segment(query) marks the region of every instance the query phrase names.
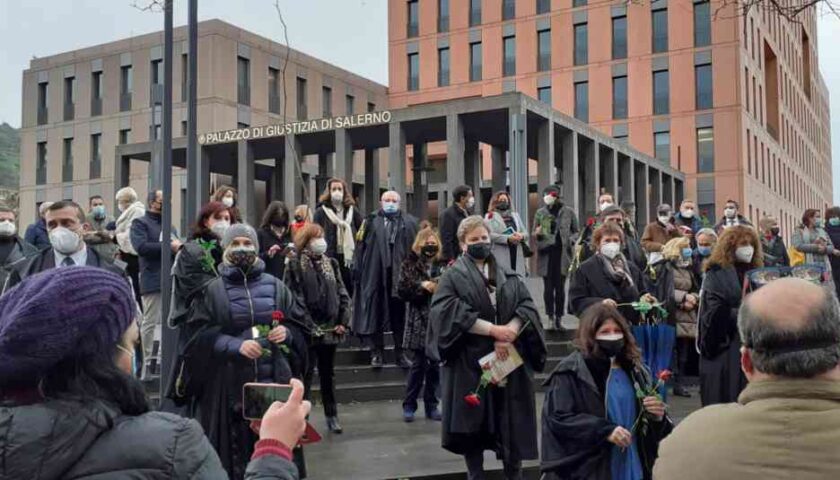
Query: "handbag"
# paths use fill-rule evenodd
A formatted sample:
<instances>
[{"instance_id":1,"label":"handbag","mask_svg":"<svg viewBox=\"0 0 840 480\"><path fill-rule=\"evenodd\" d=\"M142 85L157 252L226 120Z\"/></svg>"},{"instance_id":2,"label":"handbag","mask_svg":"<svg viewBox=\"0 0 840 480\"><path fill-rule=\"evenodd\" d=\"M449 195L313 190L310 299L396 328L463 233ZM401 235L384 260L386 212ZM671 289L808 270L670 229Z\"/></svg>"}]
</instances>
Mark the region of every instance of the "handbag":
<instances>
[{"instance_id":1,"label":"handbag","mask_svg":"<svg viewBox=\"0 0 840 480\"><path fill-rule=\"evenodd\" d=\"M797 266L804 265L806 260L805 254L794 247L792 245L788 250L788 254L790 262L790 266Z\"/></svg>"}]
</instances>

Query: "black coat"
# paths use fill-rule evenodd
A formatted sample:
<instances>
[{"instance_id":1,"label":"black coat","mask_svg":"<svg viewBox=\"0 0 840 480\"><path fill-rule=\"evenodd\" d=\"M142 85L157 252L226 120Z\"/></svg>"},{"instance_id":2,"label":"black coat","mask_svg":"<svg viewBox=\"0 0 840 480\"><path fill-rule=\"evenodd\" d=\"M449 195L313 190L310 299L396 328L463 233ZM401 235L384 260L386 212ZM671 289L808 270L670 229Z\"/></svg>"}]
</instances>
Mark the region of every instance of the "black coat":
<instances>
[{"instance_id":1,"label":"black coat","mask_svg":"<svg viewBox=\"0 0 840 480\"><path fill-rule=\"evenodd\" d=\"M622 254L631 262L635 265L639 271L644 273L648 268L647 256L639 240L630 234L631 230L626 224L623 228L625 235L625 240L622 244ZM580 250L578 261L581 264L593 256L597 252L592 249L592 237L595 227L589 224L582 232L577 242Z\"/></svg>"},{"instance_id":2,"label":"black coat","mask_svg":"<svg viewBox=\"0 0 840 480\"><path fill-rule=\"evenodd\" d=\"M265 272L280 279L284 278L286 256L279 251L272 257L268 256L268 251L272 246L277 245L284 248L292 242L288 227L282 238L278 238L271 229L270 227L256 229L260 248L260 257L266 265Z\"/></svg>"},{"instance_id":3,"label":"black coat","mask_svg":"<svg viewBox=\"0 0 840 480\"><path fill-rule=\"evenodd\" d=\"M633 262L627 262L627 268L635 284L617 283L608 278L605 266L599 254L595 255L580 265L573 275L569 289L570 309L574 315L579 316L590 306L606 299L611 299L620 304L638 301L643 294L648 292L646 280L640 271ZM630 323L637 323L639 319L639 313L629 306L623 306L618 308Z\"/></svg>"},{"instance_id":4,"label":"black coat","mask_svg":"<svg viewBox=\"0 0 840 480\"><path fill-rule=\"evenodd\" d=\"M339 325L349 328L352 313L351 299L344 285L337 260L329 258L335 277L335 281L331 287L322 289L322 294L329 291L336 296L330 300L338 306L337 313L333 316L323 315L323 309L310 306L307 307L304 277L301 266L301 259L299 255L291 259L285 271L284 282L289 289L297 298L300 304L305 307L305 311L308 316L307 323L317 324L322 331L329 332L320 337L314 338L312 342L329 345L335 345L341 342L341 337L331 332ZM321 274L320 281L325 282L331 282Z\"/></svg>"},{"instance_id":5,"label":"black coat","mask_svg":"<svg viewBox=\"0 0 840 480\"><path fill-rule=\"evenodd\" d=\"M335 212L335 209L330 202L323 202L316 210L313 217L313 221L322 227L324 231L324 237L327 243L327 250L326 255L332 258L337 258L337 254L342 253L336 251L337 241L337 227L331 222L324 209L328 208ZM352 231L354 238L363 221L363 217L356 206L353 206L353 215L351 225ZM343 218L342 214L338 216Z\"/></svg>"},{"instance_id":6,"label":"black coat","mask_svg":"<svg viewBox=\"0 0 840 480\"><path fill-rule=\"evenodd\" d=\"M442 262L424 259L413 251L410 251L402 263L397 289L398 296L407 303L408 309L402 346L407 349L414 350L425 350L429 312L432 294L420 285L425 281L438 280L444 266Z\"/></svg>"},{"instance_id":7,"label":"black coat","mask_svg":"<svg viewBox=\"0 0 840 480\"><path fill-rule=\"evenodd\" d=\"M212 446L197 422L169 413L151 412L135 416L122 415L116 408L99 401L81 402L65 400L49 400L41 403L16 406L0 406L0 451L5 452L0 467L0 478L53 480L62 479L87 480L109 479L113 480L194 479L224 480L228 478ZM272 454L249 463L246 480L292 480L297 478L297 471L292 463Z\"/></svg>"},{"instance_id":8,"label":"black coat","mask_svg":"<svg viewBox=\"0 0 840 480\"><path fill-rule=\"evenodd\" d=\"M594 480L611 480L611 444L606 439L617 426L608 420L605 405L605 392L597 385L580 352L574 352L563 360L552 373L546 383L547 388L542 414L541 471L546 475L545 479ZM659 422L648 416L649 431L634 433L645 479L651 478L653 465L657 455L659 442L670 433L673 427L669 417ZM643 367L636 366L628 372L633 382L646 390L654 385L650 373ZM637 399L637 410L641 411L643 407L641 400Z\"/></svg>"},{"instance_id":9,"label":"black coat","mask_svg":"<svg viewBox=\"0 0 840 480\"><path fill-rule=\"evenodd\" d=\"M371 335L376 333L376 327L390 321L388 304L390 298L397 296L396 287L398 282L400 269L403 260L410 250L418 230L418 222L416 218L404 212L400 212L395 218L396 223L395 239L392 249L389 245L384 213L380 211L376 214L368 216L360 230L361 238L354 253L354 270L355 288L352 329L356 334Z\"/></svg>"},{"instance_id":10,"label":"black coat","mask_svg":"<svg viewBox=\"0 0 840 480\"><path fill-rule=\"evenodd\" d=\"M201 299L206 288L212 280L218 277L217 269L222 257L222 251L217 241L215 246L211 250L206 250L194 239L184 244L176 256L172 269L172 295L170 313L170 323L178 326L190 318L195 302Z\"/></svg>"},{"instance_id":11,"label":"black coat","mask_svg":"<svg viewBox=\"0 0 840 480\"><path fill-rule=\"evenodd\" d=\"M439 218L439 228L442 245L441 254L444 262L448 262L456 258L460 255L461 250L459 242L457 238L457 229L461 221L467 217L467 213L458 206L453 204L442 212Z\"/></svg>"},{"instance_id":12,"label":"black coat","mask_svg":"<svg viewBox=\"0 0 840 480\"><path fill-rule=\"evenodd\" d=\"M532 373L542 371L545 365L547 353L540 317L526 286L514 272L500 269L490 256L491 284L495 284L496 309L491 303L485 278L471 259L462 256L443 275L433 297L429 319L427 354L430 358L443 361L441 395L443 406L442 447L454 453L463 454L479 450L493 450L505 461L538 459L536 413ZM482 393L481 404L473 408L463 399L477 388L482 371L477 361L494 350L494 341L491 337L468 333L479 318L501 325L507 324L514 316L521 320L523 329L514 344L525 364L507 376L507 387L490 387Z\"/></svg>"},{"instance_id":13,"label":"black coat","mask_svg":"<svg viewBox=\"0 0 840 480\"><path fill-rule=\"evenodd\" d=\"M840 258L832 255L828 258L831 266L835 289L838 294L838 298L840 298ZM835 248L840 248L840 226L834 226L829 224L825 226L825 230Z\"/></svg>"},{"instance_id":14,"label":"black coat","mask_svg":"<svg viewBox=\"0 0 840 480\"><path fill-rule=\"evenodd\" d=\"M768 267L783 266L790 266L789 256L784 241L781 236L774 236L768 241L766 237L762 236L761 240L764 257L764 266Z\"/></svg>"},{"instance_id":15,"label":"black coat","mask_svg":"<svg viewBox=\"0 0 840 480\"><path fill-rule=\"evenodd\" d=\"M16 263L16 268L10 274L8 281L8 289L14 286L27 277L56 267L55 262L55 254L52 247L50 247L33 256L29 257L24 261ZM101 268L121 276L125 278L127 282L132 283L124 268L115 263L110 260L101 258L97 252L91 248L87 248L87 257L86 266L96 267Z\"/></svg>"},{"instance_id":16,"label":"black coat","mask_svg":"<svg viewBox=\"0 0 840 480\"><path fill-rule=\"evenodd\" d=\"M19 275L16 271L21 268L27 260L37 255L39 251L38 249L21 238L17 236L13 238L13 244L9 253L4 262L0 266L0 296L12 286L19 281Z\"/></svg>"}]
</instances>

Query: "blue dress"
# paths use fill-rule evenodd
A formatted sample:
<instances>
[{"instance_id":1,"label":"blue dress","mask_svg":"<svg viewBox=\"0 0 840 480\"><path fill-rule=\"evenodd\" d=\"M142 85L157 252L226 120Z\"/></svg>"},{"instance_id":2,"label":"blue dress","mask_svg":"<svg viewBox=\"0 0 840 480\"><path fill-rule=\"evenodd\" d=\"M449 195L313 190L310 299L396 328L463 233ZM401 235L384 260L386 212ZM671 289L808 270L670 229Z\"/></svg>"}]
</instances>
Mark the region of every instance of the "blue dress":
<instances>
[{"instance_id":1,"label":"blue dress","mask_svg":"<svg viewBox=\"0 0 840 480\"><path fill-rule=\"evenodd\" d=\"M623 427L632 433L634 438L630 447L623 449L615 445L611 445L611 466L612 480L643 480L643 472L636 442L636 436L632 428L638 414L636 396L632 381L626 372L621 368L612 368L608 379L606 399L608 420L615 424Z\"/></svg>"}]
</instances>

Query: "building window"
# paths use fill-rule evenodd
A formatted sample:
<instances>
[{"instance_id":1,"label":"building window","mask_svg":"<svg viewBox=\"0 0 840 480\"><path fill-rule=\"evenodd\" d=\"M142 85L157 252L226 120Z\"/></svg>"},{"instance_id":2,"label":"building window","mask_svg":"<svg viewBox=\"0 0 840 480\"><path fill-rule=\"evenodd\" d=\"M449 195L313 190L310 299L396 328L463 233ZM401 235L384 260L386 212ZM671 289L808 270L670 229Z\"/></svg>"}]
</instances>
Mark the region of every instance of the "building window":
<instances>
[{"instance_id":1,"label":"building window","mask_svg":"<svg viewBox=\"0 0 840 480\"><path fill-rule=\"evenodd\" d=\"M612 59L623 59L627 57L627 16L622 16L620 17L616 17L612 19Z\"/></svg>"},{"instance_id":2,"label":"building window","mask_svg":"<svg viewBox=\"0 0 840 480\"><path fill-rule=\"evenodd\" d=\"M438 32L447 32L449 29L450 17L450 13L449 0L438 0L438 23L437 21Z\"/></svg>"},{"instance_id":3,"label":"building window","mask_svg":"<svg viewBox=\"0 0 840 480\"><path fill-rule=\"evenodd\" d=\"M123 129L119 130L119 138L118 136L119 145L125 145L129 143L130 143L130 139L131 129Z\"/></svg>"},{"instance_id":4,"label":"building window","mask_svg":"<svg viewBox=\"0 0 840 480\"><path fill-rule=\"evenodd\" d=\"M346 95L346 113L347 115L351 115L354 113L355 109L355 98L351 95Z\"/></svg>"},{"instance_id":5,"label":"building window","mask_svg":"<svg viewBox=\"0 0 840 480\"><path fill-rule=\"evenodd\" d=\"M698 164L697 169L698 173L710 173L714 171L714 145L713 128L701 128L697 129L697 152Z\"/></svg>"},{"instance_id":6,"label":"building window","mask_svg":"<svg viewBox=\"0 0 840 480\"><path fill-rule=\"evenodd\" d=\"M538 15L541 14L547 13L550 11L551 5L551 0L537 0L536 3L536 10Z\"/></svg>"},{"instance_id":7,"label":"building window","mask_svg":"<svg viewBox=\"0 0 840 480\"><path fill-rule=\"evenodd\" d=\"M515 36L503 37L503 76L511 76L516 74L516 63L515 40Z\"/></svg>"},{"instance_id":8,"label":"building window","mask_svg":"<svg viewBox=\"0 0 840 480\"><path fill-rule=\"evenodd\" d=\"M65 138L63 141L63 151L62 174L62 182L71 182L73 179L73 154L72 150L73 144L73 138Z\"/></svg>"},{"instance_id":9,"label":"building window","mask_svg":"<svg viewBox=\"0 0 840 480\"><path fill-rule=\"evenodd\" d=\"M410 0L407 5L408 9L407 30L407 37L414 37L418 36L419 30L419 0Z\"/></svg>"},{"instance_id":10,"label":"building window","mask_svg":"<svg viewBox=\"0 0 840 480\"><path fill-rule=\"evenodd\" d=\"M551 106L551 89L550 85L545 87L538 87L537 92L538 100Z\"/></svg>"},{"instance_id":11,"label":"building window","mask_svg":"<svg viewBox=\"0 0 840 480\"><path fill-rule=\"evenodd\" d=\"M250 105L250 62L248 59L241 57L237 57L237 99L239 104L246 105Z\"/></svg>"},{"instance_id":12,"label":"building window","mask_svg":"<svg viewBox=\"0 0 840 480\"><path fill-rule=\"evenodd\" d=\"M628 115L628 85L627 76L613 77L612 91L613 93L613 103L612 107L613 115L613 119L626 119Z\"/></svg>"},{"instance_id":13,"label":"building window","mask_svg":"<svg viewBox=\"0 0 840 480\"><path fill-rule=\"evenodd\" d=\"M48 123L48 93L49 91L47 82L38 83L37 114L37 124L42 125Z\"/></svg>"},{"instance_id":14,"label":"building window","mask_svg":"<svg viewBox=\"0 0 840 480\"><path fill-rule=\"evenodd\" d=\"M268 70L268 91L269 111L270 113L279 114L281 105L280 90L280 71L277 69L269 67Z\"/></svg>"},{"instance_id":15,"label":"building window","mask_svg":"<svg viewBox=\"0 0 840 480\"><path fill-rule=\"evenodd\" d=\"M551 69L551 31L548 29L538 31L538 71L546 71Z\"/></svg>"},{"instance_id":16,"label":"building window","mask_svg":"<svg viewBox=\"0 0 840 480\"><path fill-rule=\"evenodd\" d=\"M374 103L370 102L368 102L367 105L367 112L375 112L376 110L376 106Z\"/></svg>"},{"instance_id":17,"label":"building window","mask_svg":"<svg viewBox=\"0 0 840 480\"><path fill-rule=\"evenodd\" d=\"M157 85L163 85L163 69L162 60L159 59L151 61L151 82L152 86Z\"/></svg>"},{"instance_id":18,"label":"building window","mask_svg":"<svg viewBox=\"0 0 840 480\"><path fill-rule=\"evenodd\" d=\"M470 43L470 81L477 81L482 80L482 42Z\"/></svg>"},{"instance_id":19,"label":"building window","mask_svg":"<svg viewBox=\"0 0 840 480\"><path fill-rule=\"evenodd\" d=\"M702 2L694 4L694 41L695 47L701 47L711 45L711 20L710 1L707 0Z\"/></svg>"},{"instance_id":20,"label":"building window","mask_svg":"<svg viewBox=\"0 0 840 480\"><path fill-rule=\"evenodd\" d=\"M332 89L326 86L322 86L322 118L332 117Z\"/></svg>"},{"instance_id":21,"label":"building window","mask_svg":"<svg viewBox=\"0 0 840 480\"><path fill-rule=\"evenodd\" d=\"M713 108L713 93L712 70L712 64L696 65L695 68L696 96L696 110L710 109Z\"/></svg>"},{"instance_id":22,"label":"building window","mask_svg":"<svg viewBox=\"0 0 840 480\"><path fill-rule=\"evenodd\" d=\"M652 47L653 53L666 52L668 49L668 12L666 7L662 9L654 10L652 12Z\"/></svg>"},{"instance_id":23,"label":"building window","mask_svg":"<svg viewBox=\"0 0 840 480\"><path fill-rule=\"evenodd\" d=\"M413 53L408 55L408 68L407 89L410 91L415 91L419 89L419 53Z\"/></svg>"},{"instance_id":24,"label":"building window","mask_svg":"<svg viewBox=\"0 0 840 480\"><path fill-rule=\"evenodd\" d=\"M656 115L665 114L669 113L669 70L653 71L653 113Z\"/></svg>"},{"instance_id":25,"label":"building window","mask_svg":"<svg viewBox=\"0 0 840 480\"><path fill-rule=\"evenodd\" d=\"M438 86L448 86L450 82L450 52L449 48L438 49Z\"/></svg>"},{"instance_id":26,"label":"building window","mask_svg":"<svg viewBox=\"0 0 840 480\"><path fill-rule=\"evenodd\" d=\"M153 122L150 128L150 135L153 140L157 140L161 138L162 110L162 105L159 103L153 105L153 116L152 114Z\"/></svg>"},{"instance_id":27,"label":"building window","mask_svg":"<svg viewBox=\"0 0 840 480\"><path fill-rule=\"evenodd\" d=\"M660 132L654 134L655 158L666 164L670 164L670 132Z\"/></svg>"},{"instance_id":28,"label":"building window","mask_svg":"<svg viewBox=\"0 0 840 480\"><path fill-rule=\"evenodd\" d=\"M121 67L120 84L120 111L127 111L131 110L132 106L133 76L133 70L131 65Z\"/></svg>"},{"instance_id":29,"label":"building window","mask_svg":"<svg viewBox=\"0 0 840 480\"><path fill-rule=\"evenodd\" d=\"M181 54L181 101L185 103L188 99L189 64L188 54Z\"/></svg>"},{"instance_id":30,"label":"building window","mask_svg":"<svg viewBox=\"0 0 840 480\"><path fill-rule=\"evenodd\" d=\"M582 121L588 122L588 82L576 82L574 85L575 94L574 117Z\"/></svg>"},{"instance_id":31,"label":"building window","mask_svg":"<svg viewBox=\"0 0 840 480\"><path fill-rule=\"evenodd\" d=\"M102 114L102 100L103 96L102 73L101 71L99 72L93 72L91 76L91 116L98 116Z\"/></svg>"},{"instance_id":32,"label":"building window","mask_svg":"<svg viewBox=\"0 0 840 480\"><path fill-rule=\"evenodd\" d=\"M47 142L38 142L36 150L37 157L36 168L36 185L44 185L47 181Z\"/></svg>"},{"instance_id":33,"label":"building window","mask_svg":"<svg viewBox=\"0 0 840 480\"><path fill-rule=\"evenodd\" d=\"M482 20L482 0L470 0L469 22L469 26L476 26L481 24Z\"/></svg>"},{"instance_id":34,"label":"building window","mask_svg":"<svg viewBox=\"0 0 840 480\"><path fill-rule=\"evenodd\" d=\"M75 119L75 96L76 84L75 77L66 77L64 80L64 112L63 119L66 121Z\"/></svg>"},{"instance_id":35,"label":"building window","mask_svg":"<svg viewBox=\"0 0 840 480\"><path fill-rule=\"evenodd\" d=\"M573 8L575 8L587 5L587 0L573 0L572 4Z\"/></svg>"},{"instance_id":36,"label":"building window","mask_svg":"<svg viewBox=\"0 0 840 480\"><path fill-rule=\"evenodd\" d=\"M298 120L304 120L308 118L307 107L307 80L297 76L296 83L296 96L297 116Z\"/></svg>"},{"instance_id":37,"label":"building window","mask_svg":"<svg viewBox=\"0 0 840 480\"><path fill-rule=\"evenodd\" d=\"M588 63L588 25L584 23L574 25L574 65L584 65Z\"/></svg>"},{"instance_id":38,"label":"building window","mask_svg":"<svg viewBox=\"0 0 840 480\"><path fill-rule=\"evenodd\" d=\"M502 0L502 21L513 19L515 16L515 0Z\"/></svg>"},{"instance_id":39,"label":"building window","mask_svg":"<svg viewBox=\"0 0 840 480\"><path fill-rule=\"evenodd\" d=\"M90 136L90 166L89 179L95 179L100 178L101 174L101 134L94 134Z\"/></svg>"}]
</instances>

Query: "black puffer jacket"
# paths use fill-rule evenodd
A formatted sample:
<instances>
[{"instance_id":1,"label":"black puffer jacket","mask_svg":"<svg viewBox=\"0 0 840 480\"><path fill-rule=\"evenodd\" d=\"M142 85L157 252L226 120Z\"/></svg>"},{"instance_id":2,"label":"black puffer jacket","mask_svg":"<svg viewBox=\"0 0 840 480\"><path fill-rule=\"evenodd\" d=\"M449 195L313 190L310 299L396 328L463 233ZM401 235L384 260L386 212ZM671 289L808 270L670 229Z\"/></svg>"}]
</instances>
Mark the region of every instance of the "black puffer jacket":
<instances>
[{"instance_id":1,"label":"black puffer jacket","mask_svg":"<svg viewBox=\"0 0 840 480\"><path fill-rule=\"evenodd\" d=\"M78 402L53 400L26 406L0 406L0 480L110 479L228 479L218 457L197 422L168 413L152 412L137 416L124 416L115 408L100 402ZM294 464L279 457L270 455L250 462L246 480L290 480L298 478Z\"/></svg>"}]
</instances>

